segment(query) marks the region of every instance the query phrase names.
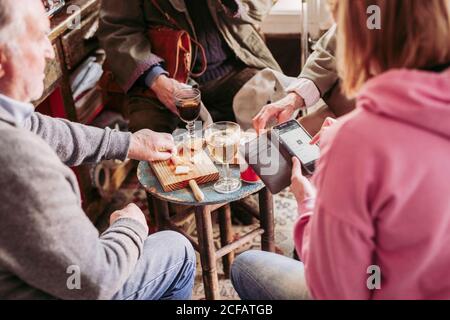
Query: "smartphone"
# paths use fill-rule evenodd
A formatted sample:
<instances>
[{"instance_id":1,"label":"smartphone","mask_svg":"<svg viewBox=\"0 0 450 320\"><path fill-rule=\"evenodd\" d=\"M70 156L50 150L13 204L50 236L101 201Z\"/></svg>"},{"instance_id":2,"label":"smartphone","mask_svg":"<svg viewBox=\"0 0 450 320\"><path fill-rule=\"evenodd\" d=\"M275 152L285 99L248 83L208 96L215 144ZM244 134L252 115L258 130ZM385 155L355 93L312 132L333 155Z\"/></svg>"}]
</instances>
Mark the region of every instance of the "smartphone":
<instances>
[{"instance_id":1,"label":"smartphone","mask_svg":"<svg viewBox=\"0 0 450 320\"><path fill-rule=\"evenodd\" d=\"M274 131L278 137L280 144L288 151L291 156L295 156L299 159L306 174L310 175L314 173L316 161L320 158L320 149L318 145L310 145L312 138L308 132L296 120L292 120L274 127Z\"/></svg>"}]
</instances>

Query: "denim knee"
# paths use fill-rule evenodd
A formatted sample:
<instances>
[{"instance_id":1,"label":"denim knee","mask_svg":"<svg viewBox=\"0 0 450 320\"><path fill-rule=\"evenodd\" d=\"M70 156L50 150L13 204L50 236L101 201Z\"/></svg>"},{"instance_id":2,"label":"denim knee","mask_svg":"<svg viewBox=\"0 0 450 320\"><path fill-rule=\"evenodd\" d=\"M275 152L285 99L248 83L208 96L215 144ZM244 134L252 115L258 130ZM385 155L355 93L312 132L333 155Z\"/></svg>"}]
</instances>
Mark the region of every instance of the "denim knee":
<instances>
[{"instance_id":1,"label":"denim knee","mask_svg":"<svg viewBox=\"0 0 450 320\"><path fill-rule=\"evenodd\" d=\"M184 300L190 298L195 277L196 262L196 258L194 250L190 242L183 236L179 233L171 231L165 231L150 235L145 241L143 251L134 271L130 278L116 297L118 299L137 299L142 300L169 299Z\"/></svg>"},{"instance_id":2,"label":"denim knee","mask_svg":"<svg viewBox=\"0 0 450 320\"><path fill-rule=\"evenodd\" d=\"M166 246L167 254L174 257L183 258L188 261L193 263L195 269L196 258L195 251L192 245L188 239L179 232L171 231L162 231L157 233L160 239Z\"/></svg>"},{"instance_id":3,"label":"denim knee","mask_svg":"<svg viewBox=\"0 0 450 320\"><path fill-rule=\"evenodd\" d=\"M303 264L287 257L261 251L249 251L239 255L232 267L231 276L232 283L242 300L304 300L310 297L306 283Z\"/></svg>"},{"instance_id":4,"label":"denim knee","mask_svg":"<svg viewBox=\"0 0 450 320\"><path fill-rule=\"evenodd\" d=\"M178 300L190 300L196 272L196 257L194 248L188 239L178 232L170 231L165 231L160 235L166 244L167 242L168 254L170 255L178 261L183 261L182 265L179 265L179 275L177 278L176 283L172 289L164 299L168 298Z\"/></svg>"},{"instance_id":5,"label":"denim knee","mask_svg":"<svg viewBox=\"0 0 450 320\"><path fill-rule=\"evenodd\" d=\"M230 275L231 281L234 287L240 296L240 297L245 299L247 297L243 297L245 291L244 287L247 283L254 279L248 279L250 276L249 271L253 270L252 269L252 265L258 252L253 250L247 251L240 254L235 260L232 265Z\"/></svg>"},{"instance_id":6,"label":"denim knee","mask_svg":"<svg viewBox=\"0 0 450 320\"><path fill-rule=\"evenodd\" d=\"M231 271L231 273L234 269L236 274L237 273L241 271L239 270L247 269L255 260L259 252L260 251L254 250L250 250L242 253L237 256L233 263Z\"/></svg>"}]
</instances>

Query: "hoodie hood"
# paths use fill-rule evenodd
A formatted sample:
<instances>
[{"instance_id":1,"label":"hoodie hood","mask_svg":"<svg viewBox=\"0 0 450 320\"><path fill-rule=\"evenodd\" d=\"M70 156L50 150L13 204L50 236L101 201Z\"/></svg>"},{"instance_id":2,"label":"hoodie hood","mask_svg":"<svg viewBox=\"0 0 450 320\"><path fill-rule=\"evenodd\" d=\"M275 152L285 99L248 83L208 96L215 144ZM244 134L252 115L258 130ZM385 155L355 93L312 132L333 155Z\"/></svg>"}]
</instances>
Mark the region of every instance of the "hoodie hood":
<instances>
[{"instance_id":1,"label":"hoodie hood","mask_svg":"<svg viewBox=\"0 0 450 320\"><path fill-rule=\"evenodd\" d=\"M450 68L440 73L416 70L408 70L400 69L387 72L368 81L364 86L358 96L357 107L362 108L370 112L405 123L412 125L450 139Z\"/></svg>"}]
</instances>

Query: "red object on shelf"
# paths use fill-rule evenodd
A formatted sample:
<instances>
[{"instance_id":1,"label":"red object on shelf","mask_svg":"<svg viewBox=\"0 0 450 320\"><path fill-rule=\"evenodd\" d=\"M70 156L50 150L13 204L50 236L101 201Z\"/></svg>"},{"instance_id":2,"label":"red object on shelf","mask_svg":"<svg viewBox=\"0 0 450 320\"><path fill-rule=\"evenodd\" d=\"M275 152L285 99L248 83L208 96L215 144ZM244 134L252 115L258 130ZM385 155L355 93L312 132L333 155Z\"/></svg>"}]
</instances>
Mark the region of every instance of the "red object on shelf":
<instances>
[{"instance_id":1,"label":"red object on shelf","mask_svg":"<svg viewBox=\"0 0 450 320\"><path fill-rule=\"evenodd\" d=\"M67 118L67 114L64 107L64 102L62 94L60 87L57 87L50 95L47 99L42 102L36 109L36 111L49 116L59 118Z\"/></svg>"}]
</instances>

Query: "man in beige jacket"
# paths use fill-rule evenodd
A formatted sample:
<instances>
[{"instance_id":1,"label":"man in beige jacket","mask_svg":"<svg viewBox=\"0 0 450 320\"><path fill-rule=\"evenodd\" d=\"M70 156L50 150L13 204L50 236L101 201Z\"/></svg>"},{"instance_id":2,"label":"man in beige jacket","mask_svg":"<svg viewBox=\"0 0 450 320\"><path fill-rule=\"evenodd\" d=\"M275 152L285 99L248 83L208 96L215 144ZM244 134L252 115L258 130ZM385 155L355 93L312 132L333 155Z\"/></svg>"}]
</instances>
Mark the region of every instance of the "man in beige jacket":
<instances>
[{"instance_id":1,"label":"man in beige jacket","mask_svg":"<svg viewBox=\"0 0 450 320\"><path fill-rule=\"evenodd\" d=\"M309 131L311 135L315 135L320 129L325 119L328 117L336 118L346 114L354 109L354 101L346 98L341 91L341 83L337 74L335 53L336 49L336 36L337 29L336 24L319 40L315 47L315 50L308 59L297 81L291 85L288 89L289 94L284 98L272 104L266 105L254 119L254 126L256 130L264 129L269 120L275 118L279 124L290 119L296 110L313 106L322 98L326 104L307 116L299 119L303 126Z\"/></svg>"}]
</instances>

